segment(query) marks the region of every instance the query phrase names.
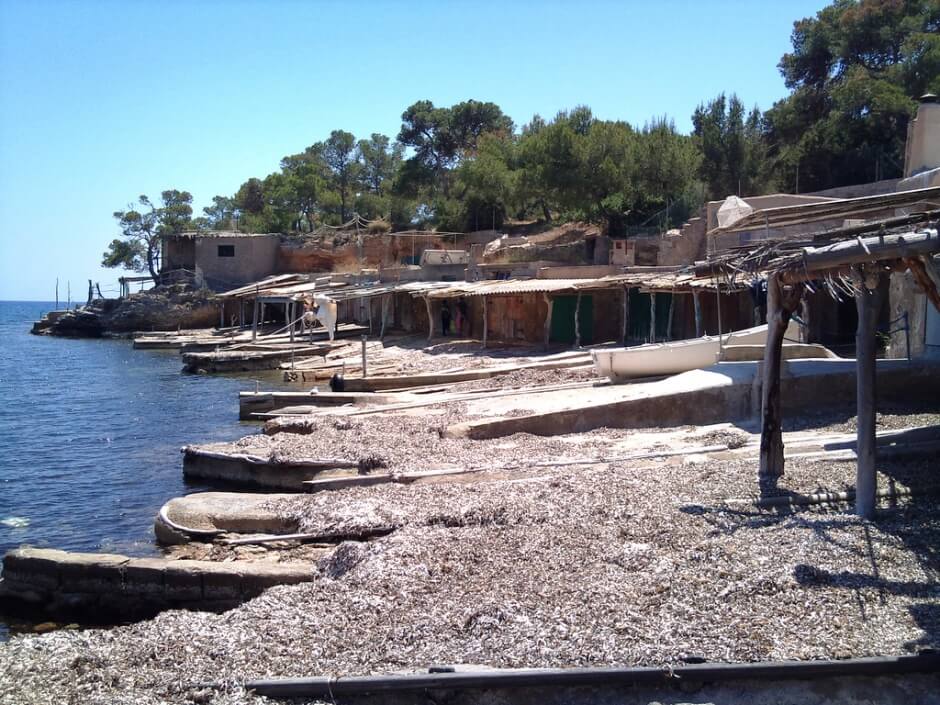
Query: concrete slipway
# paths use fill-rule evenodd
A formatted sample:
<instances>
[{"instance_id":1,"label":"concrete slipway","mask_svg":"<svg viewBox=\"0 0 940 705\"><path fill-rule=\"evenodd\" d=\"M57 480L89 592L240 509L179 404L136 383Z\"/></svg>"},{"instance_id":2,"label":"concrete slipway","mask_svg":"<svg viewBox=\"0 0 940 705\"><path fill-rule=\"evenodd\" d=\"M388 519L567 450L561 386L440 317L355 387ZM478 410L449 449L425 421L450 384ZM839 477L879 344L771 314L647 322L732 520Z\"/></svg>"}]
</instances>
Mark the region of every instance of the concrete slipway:
<instances>
[{"instance_id":1,"label":"concrete slipway","mask_svg":"<svg viewBox=\"0 0 940 705\"><path fill-rule=\"evenodd\" d=\"M564 387L503 396L494 394L462 399L468 420L448 427L444 434L451 438L487 439L523 433L547 436L583 432L599 428L660 428L728 422L739 423L755 418L759 413L762 377L759 362L728 362L656 381L622 385ZM375 473L364 477L354 460L320 457L287 460L210 447L190 446L184 449L184 473L191 478L228 481L252 488L310 492L355 484L367 478L371 483L388 479ZM855 396L855 360L829 359L790 360L784 363L784 404L793 414L850 404ZM880 400L905 402L940 396L940 365L884 359L878 363ZM373 412L389 415L435 413L430 409L387 408L378 405ZM393 477L392 481L437 481L436 477ZM362 406L330 410L335 414L362 413ZM428 476L440 474L441 468L428 468Z\"/></svg>"},{"instance_id":2,"label":"concrete slipway","mask_svg":"<svg viewBox=\"0 0 940 705\"><path fill-rule=\"evenodd\" d=\"M723 362L702 370L695 370L654 382L594 388L588 396L583 389L563 390L506 399L492 398L468 403L468 415L487 416L448 427L447 436L476 439L493 438L522 432L543 435L581 432L603 427L620 428L662 427L695 424L700 425L747 419L759 413L761 393L760 362ZM805 359L784 361L782 370L784 407L790 411L818 409L851 402L855 398L856 366L852 359ZM878 399L906 401L940 393L940 364L899 360L878 360Z\"/></svg>"}]
</instances>

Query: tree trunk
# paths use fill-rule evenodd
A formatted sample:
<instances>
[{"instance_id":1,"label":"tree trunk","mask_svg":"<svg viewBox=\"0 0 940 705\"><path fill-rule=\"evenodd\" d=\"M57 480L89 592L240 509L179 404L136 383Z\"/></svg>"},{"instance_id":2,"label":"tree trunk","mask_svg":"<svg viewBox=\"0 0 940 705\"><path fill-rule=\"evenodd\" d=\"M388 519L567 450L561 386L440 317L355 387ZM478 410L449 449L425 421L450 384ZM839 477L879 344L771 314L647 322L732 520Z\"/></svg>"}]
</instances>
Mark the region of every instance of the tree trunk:
<instances>
[{"instance_id":1,"label":"tree trunk","mask_svg":"<svg viewBox=\"0 0 940 705\"><path fill-rule=\"evenodd\" d=\"M158 255L159 245L159 237L153 237L147 241L147 263L150 275L153 279L155 285L160 283L159 275L156 269L156 260Z\"/></svg>"},{"instance_id":2,"label":"tree trunk","mask_svg":"<svg viewBox=\"0 0 940 705\"><path fill-rule=\"evenodd\" d=\"M545 201L541 199L540 205L543 215L543 217L546 223L551 223L551 213Z\"/></svg>"},{"instance_id":3,"label":"tree trunk","mask_svg":"<svg viewBox=\"0 0 940 705\"><path fill-rule=\"evenodd\" d=\"M783 339L792 314L799 303L803 289L802 285L795 285L788 290L784 289L778 277L773 276L768 281L767 316L768 328L763 367L760 460L759 472L761 479L774 479L784 474L784 459L782 433L781 388L780 383Z\"/></svg>"}]
</instances>

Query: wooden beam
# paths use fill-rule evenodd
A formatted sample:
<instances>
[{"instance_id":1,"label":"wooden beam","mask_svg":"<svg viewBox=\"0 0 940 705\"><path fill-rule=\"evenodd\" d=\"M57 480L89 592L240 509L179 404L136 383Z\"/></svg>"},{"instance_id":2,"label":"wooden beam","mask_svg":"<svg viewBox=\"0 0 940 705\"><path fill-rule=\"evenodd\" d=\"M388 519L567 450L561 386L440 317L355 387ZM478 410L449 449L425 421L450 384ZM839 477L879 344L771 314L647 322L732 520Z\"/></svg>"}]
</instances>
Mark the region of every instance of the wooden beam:
<instances>
[{"instance_id":1,"label":"wooden beam","mask_svg":"<svg viewBox=\"0 0 940 705\"><path fill-rule=\"evenodd\" d=\"M857 383L857 436L856 447L857 461L856 484L856 514L869 519L874 515L876 482L876 430L875 421L876 349L876 333L881 300L879 286L885 275L881 272L866 274L860 266L854 277L858 291L856 298L858 321L856 339Z\"/></svg>"},{"instance_id":2,"label":"wooden beam","mask_svg":"<svg viewBox=\"0 0 940 705\"><path fill-rule=\"evenodd\" d=\"M860 243L854 240L844 241L818 248L806 248L803 252L803 261L800 267L810 272L858 264L873 263L878 261L912 257L940 252L940 236L928 231L885 235L866 238Z\"/></svg>"},{"instance_id":3,"label":"wooden beam","mask_svg":"<svg viewBox=\"0 0 940 705\"><path fill-rule=\"evenodd\" d=\"M484 348L487 346L488 334L488 298L485 294L482 296L483 300L483 332L482 345Z\"/></svg>"},{"instance_id":4,"label":"wooden beam","mask_svg":"<svg viewBox=\"0 0 940 705\"><path fill-rule=\"evenodd\" d=\"M702 314L700 295L699 291L692 291L694 307L695 326L696 337L700 337L703 335Z\"/></svg>"},{"instance_id":5,"label":"wooden beam","mask_svg":"<svg viewBox=\"0 0 940 705\"><path fill-rule=\"evenodd\" d=\"M256 340L257 336L259 321L259 311L260 303L256 297L254 301L253 312L252 339L252 342Z\"/></svg>"},{"instance_id":6,"label":"wooden beam","mask_svg":"<svg viewBox=\"0 0 940 705\"><path fill-rule=\"evenodd\" d=\"M781 376L782 345L784 336L792 314L799 303L803 287L799 284L785 290L778 277L772 276L768 281L767 314L768 327L763 366L762 402L761 411L760 478L774 480L784 474L784 449L782 437Z\"/></svg>"}]
</instances>

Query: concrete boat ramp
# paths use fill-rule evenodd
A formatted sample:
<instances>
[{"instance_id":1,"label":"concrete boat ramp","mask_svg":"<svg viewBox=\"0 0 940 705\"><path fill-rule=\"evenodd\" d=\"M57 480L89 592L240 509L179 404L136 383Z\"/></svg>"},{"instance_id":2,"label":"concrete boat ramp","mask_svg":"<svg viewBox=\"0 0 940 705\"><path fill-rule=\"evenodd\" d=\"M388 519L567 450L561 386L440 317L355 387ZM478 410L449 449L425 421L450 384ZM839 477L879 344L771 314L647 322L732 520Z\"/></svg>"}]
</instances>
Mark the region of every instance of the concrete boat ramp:
<instances>
[{"instance_id":1,"label":"concrete boat ramp","mask_svg":"<svg viewBox=\"0 0 940 705\"><path fill-rule=\"evenodd\" d=\"M458 399L465 404L470 420L446 428L447 436L480 440L518 433L556 435L602 428L657 428L730 422L746 427L760 407L760 362L726 362L665 379L624 385L597 385L591 382L556 385L550 387L455 394L343 393L301 395L305 402L315 397L320 413L420 413L420 406ZM72 553L45 549L22 548L6 554L0 601L49 611L146 615L174 606L221 610L254 596L270 585L314 580L316 563L242 560L227 562ZM250 488L296 492L326 491L361 485L402 482L509 481L512 469L423 468L420 472L400 473L364 469L344 457L286 461L198 447L184 448L184 466L187 476L235 481ZM200 542L236 546L248 543L312 542L326 551L346 539L364 540L389 534L395 526L362 525L352 533L297 534L298 527L271 509L278 494L209 492L173 499L164 506L154 524L160 543ZM855 397L856 374L854 360L814 359L785 361L783 393L785 407L816 410L841 405ZM940 365L884 359L878 362L879 396L883 401L940 398ZM705 454L721 457L757 457L759 440L753 433L743 446L682 447L688 437L658 452L637 448L637 453L614 459L588 458L531 464L551 473L564 465L624 462L648 463L652 468L669 456ZM852 457L854 436L806 434L788 440L788 454L839 460ZM926 427L879 433L879 452L935 452L940 446L940 428ZM299 398L268 393L243 395L241 407L255 412Z\"/></svg>"},{"instance_id":2,"label":"concrete boat ramp","mask_svg":"<svg viewBox=\"0 0 940 705\"><path fill-rule=\"evenodd\" d=\"M493 438L522 432L540 435L553 435L586 431L602 427L619 428L662 427L748 419L759 414L761 394L760 362L723 362L702 370L695 370L652 382L599 387L586 394L583 390L559 390L522 398L482 400L468 403L468 415L479 414L481 418L450 426L446 432L449 437L478 439ZM855 397L856 369L855 360L833 359L786 360L783 364L783 402L786 409L820 409L850 402ZM880 399L902 401L940 392L940 365L933 363L913 363L903 360L878 360L878 391Z\"/></svg>"}]
</instances>

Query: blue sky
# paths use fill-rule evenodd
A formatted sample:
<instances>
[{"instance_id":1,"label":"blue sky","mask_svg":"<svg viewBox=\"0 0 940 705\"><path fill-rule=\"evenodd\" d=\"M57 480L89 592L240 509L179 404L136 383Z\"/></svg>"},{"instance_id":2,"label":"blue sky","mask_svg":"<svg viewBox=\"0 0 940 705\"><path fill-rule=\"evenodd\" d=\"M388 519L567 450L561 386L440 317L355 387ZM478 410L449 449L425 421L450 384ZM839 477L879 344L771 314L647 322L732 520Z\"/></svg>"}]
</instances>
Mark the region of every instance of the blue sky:
<instances>
[{"instance_id":1,"label":"blue sky","mask_svg":"<svg viewBox=\"0 0 940 705\"><path fill-rule=\"evenodd\" d=\"M89 277L114 290L120 271L100 269L101 252L119 232L111 215L145 193L155 198L167 187L190 190L198 213L217 194L231 195L245 179L275 171L282 156L300 151L339 127L362 137L374 132L397 135L402 110L420 98L445 106L469 98L494 101L519 124L585 103L599 116L641 125L653 116L668 115L687 133L695 106L723 92L735 92L748 104L765 108L787 93L775 64L789 47L793 20L816 14L826 3L819 0L692 2L349 2L97 1L0 0L0 300L50 300L58 276L62 299L68 280L74 297L83 299Z\"/></svg>"}]
</instances>

